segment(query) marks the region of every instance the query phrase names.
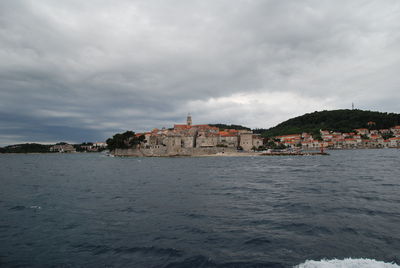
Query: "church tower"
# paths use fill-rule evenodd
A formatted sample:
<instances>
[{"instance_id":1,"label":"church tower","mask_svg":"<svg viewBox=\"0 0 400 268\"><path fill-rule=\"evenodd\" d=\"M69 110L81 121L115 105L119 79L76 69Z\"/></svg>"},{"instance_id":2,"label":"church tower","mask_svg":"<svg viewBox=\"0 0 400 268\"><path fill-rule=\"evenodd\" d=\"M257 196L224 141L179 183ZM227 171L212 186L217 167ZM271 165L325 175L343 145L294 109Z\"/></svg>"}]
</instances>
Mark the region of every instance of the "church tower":
<instances>
[{"instance_id":1,"label":"church tower","mask_svg":"<svg viewBox=\"0 0 400 268\"><path fill-rule=\"evenodd\" d=\"M190 126L192 125L192 118L190 114L190 112L187 117L187 125Z\"/></svg>"}]
</instances>

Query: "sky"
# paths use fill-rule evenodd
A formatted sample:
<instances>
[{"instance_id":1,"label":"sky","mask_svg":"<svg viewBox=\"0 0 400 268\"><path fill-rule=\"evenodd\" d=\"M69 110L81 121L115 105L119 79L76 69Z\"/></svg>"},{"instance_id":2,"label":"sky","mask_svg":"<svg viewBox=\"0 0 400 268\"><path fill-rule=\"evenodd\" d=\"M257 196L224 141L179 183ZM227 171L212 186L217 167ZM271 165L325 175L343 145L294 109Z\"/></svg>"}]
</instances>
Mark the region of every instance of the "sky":
<instances>
[{"instance_id":1,"label":"sky","mask_svg":"<svg viewBox=\"0 0 400 268\"><path fill-rule=\"evenodd\" d=\"M102 141L116 133L128 130L139 132L185 122L187 114L191 113L194 124L218 123L239 124L254 128L268 128L292 117L315 111L338 109L350 109L353 101L357 109L399 113L400 86L400 1L324 0L145 0L141 1L123 0L116 1L96 0L1 0L0 5L0 146L25 142L49 143L63 141L71 142Z\"/></svg>"}]
</instances>

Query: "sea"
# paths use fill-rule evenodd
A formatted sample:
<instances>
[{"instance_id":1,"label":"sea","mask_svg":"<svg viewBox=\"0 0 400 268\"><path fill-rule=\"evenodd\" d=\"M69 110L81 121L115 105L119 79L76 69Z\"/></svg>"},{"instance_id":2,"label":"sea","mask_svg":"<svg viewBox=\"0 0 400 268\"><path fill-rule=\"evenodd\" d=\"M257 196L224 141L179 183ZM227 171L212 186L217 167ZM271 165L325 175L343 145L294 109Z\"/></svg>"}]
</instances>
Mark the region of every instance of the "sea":
<instances>
[{"instance_id":1,"label":"sea","mask_svg":"<svg viewBox=\"0 0 400 268\"><path fill-rule=\"evenodd\" d=\"M127 158L111 157L101 153L51 154L0 154L0 267L400 267L400 150L396 149L330 151L328 156L194 157L155 158Z\"/></svg>"}]
</instances>

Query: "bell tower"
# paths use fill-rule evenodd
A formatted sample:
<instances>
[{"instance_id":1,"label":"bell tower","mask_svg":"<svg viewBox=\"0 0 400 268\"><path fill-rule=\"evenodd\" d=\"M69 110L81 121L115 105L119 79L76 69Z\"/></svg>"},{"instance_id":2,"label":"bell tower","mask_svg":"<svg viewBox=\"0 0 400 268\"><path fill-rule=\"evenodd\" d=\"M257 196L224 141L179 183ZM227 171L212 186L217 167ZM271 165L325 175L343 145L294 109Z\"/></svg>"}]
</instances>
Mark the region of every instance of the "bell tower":
<instances>
[{"instance_id":1,"label":"bell tower","mask_svg":"<svg viewBox=\"0 0 400 268\"><path fill-rule=\"evenodd\" d=\"M192 118L190 114L190 112L187 117L187 126L191 126L192 124Z\"/></svg>"}]
</instances>

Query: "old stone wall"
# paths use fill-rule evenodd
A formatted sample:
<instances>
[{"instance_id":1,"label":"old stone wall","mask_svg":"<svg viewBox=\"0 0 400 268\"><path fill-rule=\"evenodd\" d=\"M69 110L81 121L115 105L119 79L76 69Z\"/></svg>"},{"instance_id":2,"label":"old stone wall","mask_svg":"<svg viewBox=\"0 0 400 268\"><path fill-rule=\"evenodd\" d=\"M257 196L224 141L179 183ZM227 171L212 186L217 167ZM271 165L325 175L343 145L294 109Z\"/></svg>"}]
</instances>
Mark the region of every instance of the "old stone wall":
<instances>
[{"instance_id":1,"label":"old stone wall","mask_svg":"<svg viewBox=\"0 0 400 268\"><path fill-rule=\"evenodd\" d=\"M245 151L250 151L253 146L253 134L251 133L243 133L241 134L240 135L240 145L243 149Z\"/></svg>"},{"instance_id":2,"label":"old stone wall","mask_svg":"<svg viewBox=\"0 0 400 268\"><path fill-rule=\"evenodd\" d=\"M160 148L151 148L129 149L117 149L112 152L113 155L118 156L125 156L148 157L154 157L177 156L195 156L210 155L219 153L230 152L236 152L235 148L214 147L210 148L177 148L172 150L168 150L167 147L162 147Z\"/></svg>"},{"instance_id":3,"label":"old stone wall","mask_svg":"<svg viewBox=\"0 0 400 268\"><path fill-rule=\"evenodd\" d=\"M196 147L200 148L203 147L214 147L218 144L218 140L219 140L218 136L198 136L196 140Z\"/></svg>"}]
</instances>

